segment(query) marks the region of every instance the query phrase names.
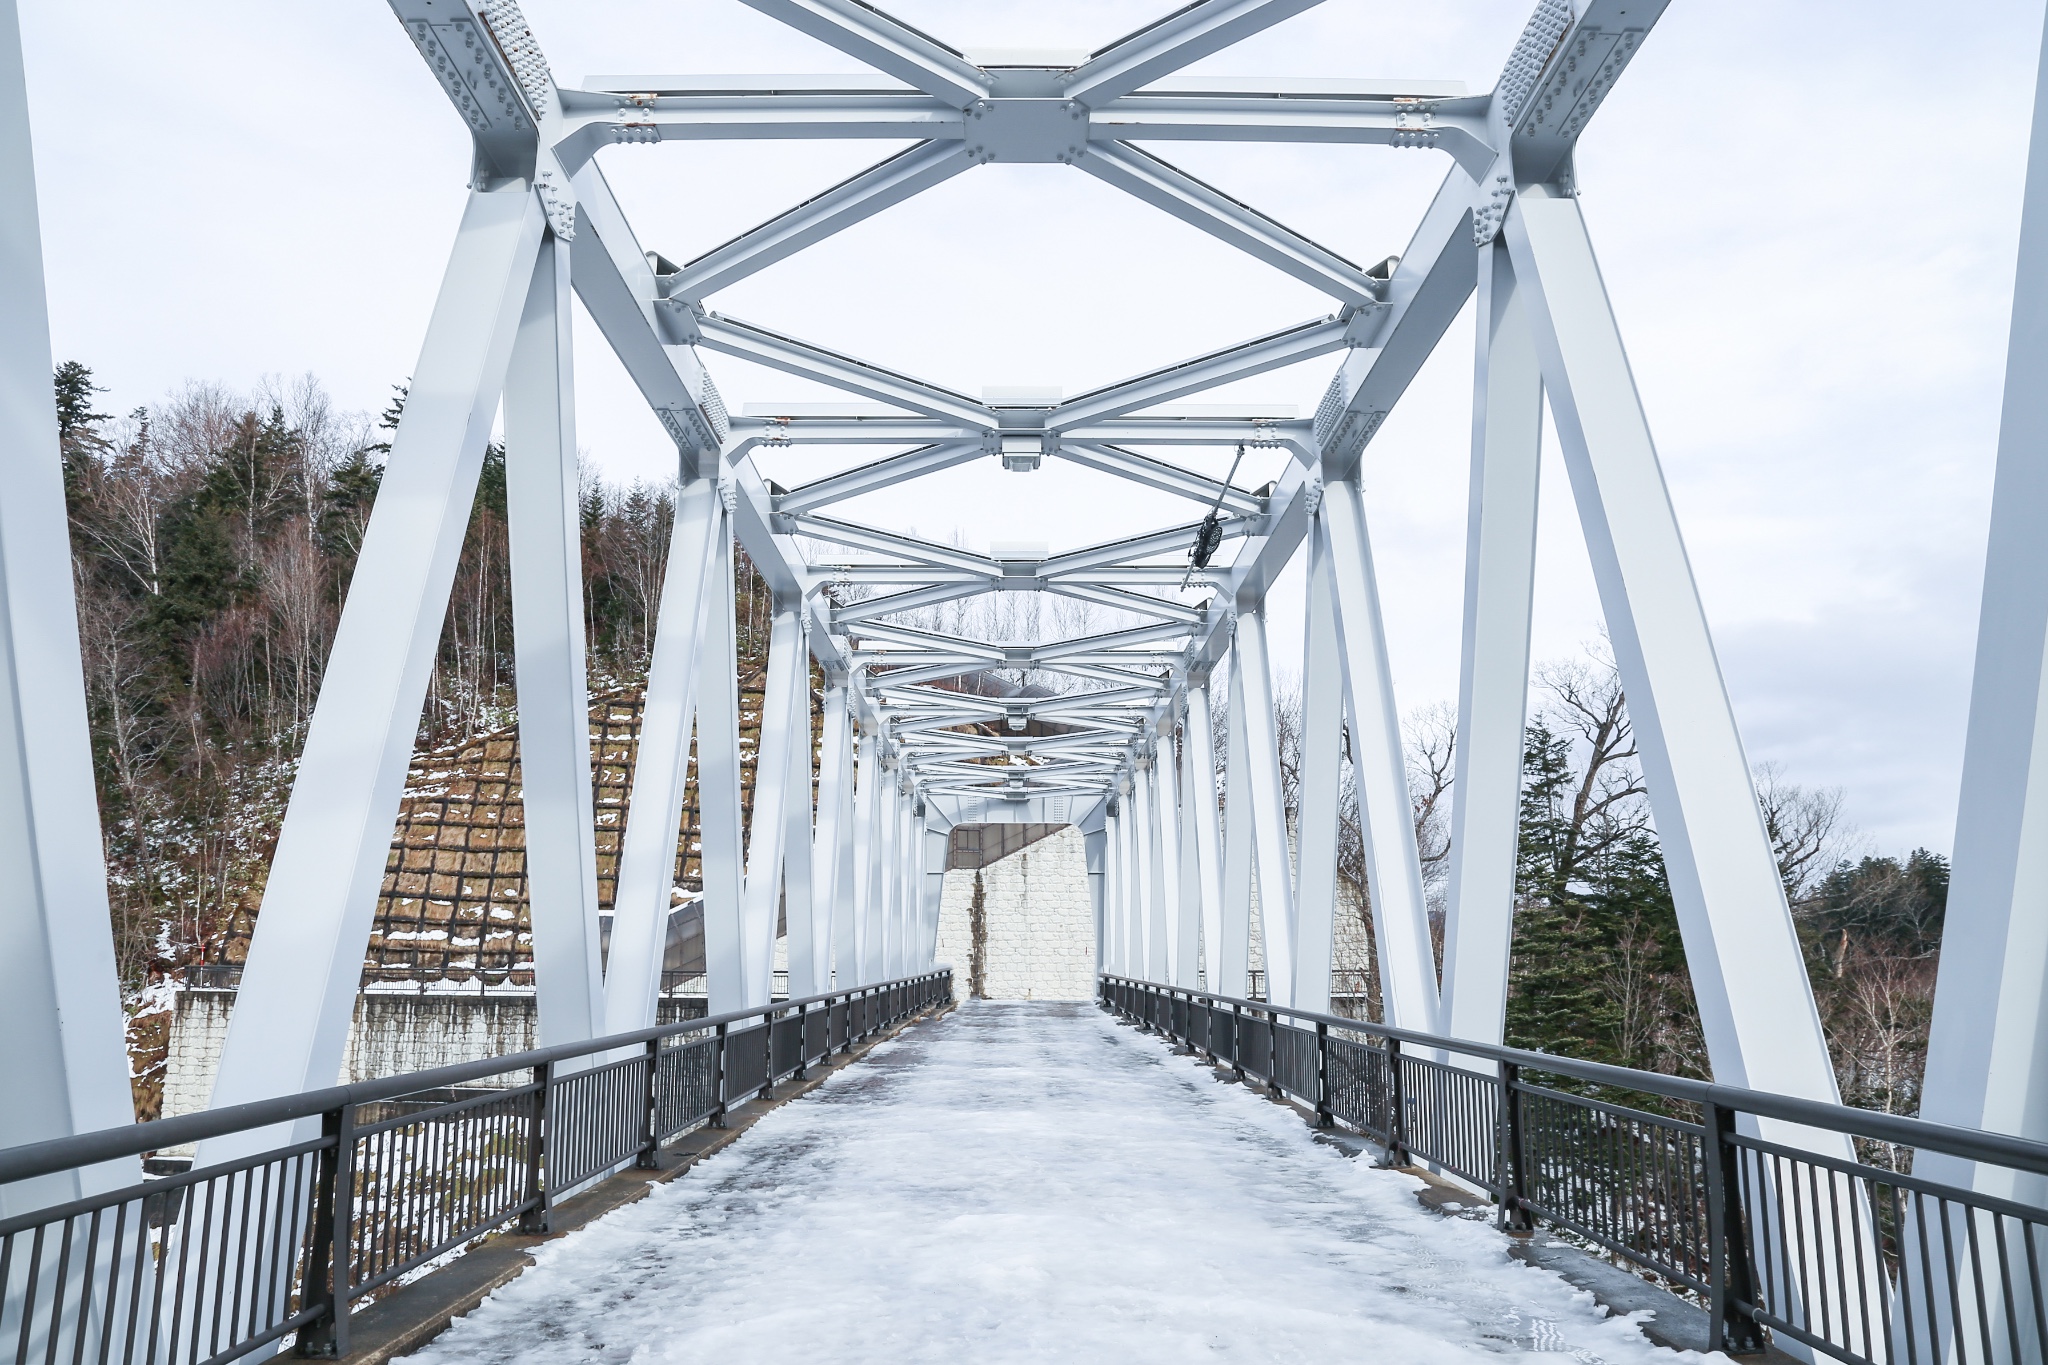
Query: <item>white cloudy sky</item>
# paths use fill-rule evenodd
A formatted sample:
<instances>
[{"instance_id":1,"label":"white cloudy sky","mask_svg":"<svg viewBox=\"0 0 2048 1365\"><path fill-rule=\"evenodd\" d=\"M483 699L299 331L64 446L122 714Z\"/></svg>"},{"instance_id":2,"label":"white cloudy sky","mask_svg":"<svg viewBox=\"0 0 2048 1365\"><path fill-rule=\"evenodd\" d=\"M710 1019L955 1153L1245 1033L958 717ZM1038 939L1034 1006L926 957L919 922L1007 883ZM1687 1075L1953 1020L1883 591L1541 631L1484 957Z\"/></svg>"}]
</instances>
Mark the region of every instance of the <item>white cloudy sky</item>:
<instances>
[{"instance_id":1,"label":"white cloudy sky","mask_svg":"<svg viewBox=\"0 0 2048 1365\"><path fill-rule=\"evenodd\" d=\"M1950 846L2041 6L2001 0L1950 26L1896 0L1676 0L1581 146L1581 188L1753 760L1777 760L1794 780L1844 787L1850 816L1880 849ZM344 408L374 410L412 368L464 190L467 137L385 5L26 0L22 5L56 353L93 366L121 411L197 378L247 388L265 375L316 374ZM1330 310L1314 292L1065 167L984 167L714 298L713 306L962 388L1025 383L1077 389ZM1470 321L1460 323L1372 446L1366 481L1404 706L1455 696L1469 411ZM1428 76L1490 87L1531 0L1453 0L1425 7L1332 1L1202 66L1217 75ZM603 160L646 245L683 260L877 158L884 144L615 147ZM854 71L849 60L728 0L526 0L556 73ZM1396 253L1447 163L1432 153L1181 145L1171 158L1359 261ZM1094 540L1152 512L1055 479L970 468L915 503L856 509L940 537ZM1153 17L1166 0L899 0L902 17L962 47L1094 47ZM580 434L591 458L618 477L666 477L673 451L587 326L579 356ZM1597 633L1599 616L1560 469L1546 470L1537 653L1564 656ZM1313 406L1331 361L1237 385L1229 398ZM713 359L721 385L736 402L815 396L784 377Z\"/></svg>"}]
</instances>

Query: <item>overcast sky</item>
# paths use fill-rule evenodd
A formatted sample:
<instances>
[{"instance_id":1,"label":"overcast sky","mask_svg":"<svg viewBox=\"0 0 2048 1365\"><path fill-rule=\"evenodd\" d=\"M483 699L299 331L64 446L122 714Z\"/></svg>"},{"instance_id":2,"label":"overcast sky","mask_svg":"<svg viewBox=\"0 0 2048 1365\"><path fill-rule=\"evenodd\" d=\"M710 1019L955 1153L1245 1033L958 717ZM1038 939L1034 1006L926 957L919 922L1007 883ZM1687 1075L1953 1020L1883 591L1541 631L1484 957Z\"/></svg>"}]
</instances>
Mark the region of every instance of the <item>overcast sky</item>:
<instances>
[{"instance_id":1,"label":"overcast sky","mask_svg":"<svg viewBox=\"0 0 2048 1365\"><path fill-rule=\"evenodd\" d=\"M1751 759L1778 762L1792 781L1844 788L1849 815L1878 850L1951 845L2041 5L2002 0L1951 26L1893 0L1676 0L1583 139L1581 195L1683 527ZM266 375L316 374L342 408L375 411L412 369L461 204L470 153L462 126L385 4L24 2L22 7L56 355L92 366L120 412L199 379L246 390ZM711 306L967 390L1015 383L1079 389L1332 310L1324 297L1070 168L983 167L712 298ZM1406 709L1456 696L1472 326L1460 321L1370 448L1365 476L1400 695ZM1529 0L1460 0L1406 7L1334 0L1196 68L1220 75L1452 78L1489 89L1529 11ZM614 147L601 158L645 245L684 260L888 153L888 143ZM526 11L562 83L593 73L858 71L849 60L728 0L526 0ZM1427 151L1180 145L1168 157L1358 261L1399 253L1449 160ZM970 543L1042 535L1059 546L1120 534L1152 507L1053 475L1007 475L982 464L916 498L857 504L860 516ZM1166 0L903 0L896 13L958 46L1093 48L1154 17ZM674 451L587 323L578 333L579 442L615 478L668 478ZM1550 440L1539 568L1538 658L1570 656L1600 631L1583 545ZM1217 391L1223 399L1315 405L1332 359ZM826 397L786 377L711 357L730 402ZM1298 592L1281 592L1275 644L1299 651Z\"/></svg>"}]
</instances>

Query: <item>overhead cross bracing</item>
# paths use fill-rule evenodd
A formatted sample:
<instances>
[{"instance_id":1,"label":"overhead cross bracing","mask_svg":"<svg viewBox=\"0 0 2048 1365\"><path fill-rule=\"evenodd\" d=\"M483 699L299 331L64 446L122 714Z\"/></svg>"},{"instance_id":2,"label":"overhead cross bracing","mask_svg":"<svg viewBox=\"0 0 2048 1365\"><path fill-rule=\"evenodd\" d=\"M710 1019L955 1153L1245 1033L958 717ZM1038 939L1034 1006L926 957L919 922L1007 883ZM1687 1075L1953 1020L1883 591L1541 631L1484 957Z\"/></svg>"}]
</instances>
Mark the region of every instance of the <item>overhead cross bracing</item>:
<instances>
[{"instance_id":1,"label":"overhead cross bracing","mask_svg":"<svg viewBox=\"0 0 2048 1365\"><path fill-rule=\"evenodd\" d=\"M565 86L510 0L393 0L393 10L474 137L470 203L390 461L384 497L406 508L372 527L357 580L392 592L351 597L265 898L293 912L254 947L239 1018L273 1020L229 1038L219 1099L268 1094L320 1080L352 982L333 972L309 999L302 962L357 935L368 857L417 707L409 669L438 628L447 535L459 524L500 389L505 400L536 960L544 1038L636 1026L650 1017L672 848L628 825L609 960L597 965L574 726L583 712L564 563L564 452L575 449L567 315L572 289L677 446L681 487L632 800L636 812L673 809L694 735L702 814L707 967L715 1009L766 999L782 904L792 991L903 972L931 958L944 831L965 820L1079 824L1088 837L1104 967L1243 993L1254 912L1275 1000L1328 1003L1339 792L1348 761L1356 783L1387 1014L1398 1023L1497 1038L1503 1004L1527 650L1536 432L1548 388L1640 734L1716 1070L1791 1093L1832 1094L1832 1073L1692 580L1575 200L1571 148L1662 12L1661 0L1541 0L1491 93L1437 81L1255 81L1181 75L1192 64L1309 8L1313 0L1200 0L1084 57L1031 63L974 58L857 0L748 0L755 8L871 67L872 77L605 76ZM713 307L737 283L979 165L1066 164L1328 296L1327 314L1075 394L990 388L977 395ZM1359 471L1380 424L1476 293L1482 331L1456 881L1441 988L1432 953ZM599 153L674 141L840 138L908 141L883 160L685 261L648 249L599 170ZM1351 144L1440 153L1445 177L1407 242L1354 261L1172 163L1173 141ZM873 511L977 461L1048 478L1110 479L1185 510L1077 547L1050 524L978 550L880 523ZM733 729L728 545L738 542L777 598L754 802L741 810ZM1289 829L1278 766L1267 593L1300 560L1309 570L1302 822ZM1316 411L1187 405L1215 388L1324 358L1334 371ZM735 359L844 394L844 402L727 406L713 375ZM1058 626L1003 638L946 627L969 603L1044 602ZM825 680L821 736L802 703L813 664ZM1228 694L1223 792L1210 732ZM1031 683L999 698L971 681L995 675Z\"/></svg>"}]
</instances>

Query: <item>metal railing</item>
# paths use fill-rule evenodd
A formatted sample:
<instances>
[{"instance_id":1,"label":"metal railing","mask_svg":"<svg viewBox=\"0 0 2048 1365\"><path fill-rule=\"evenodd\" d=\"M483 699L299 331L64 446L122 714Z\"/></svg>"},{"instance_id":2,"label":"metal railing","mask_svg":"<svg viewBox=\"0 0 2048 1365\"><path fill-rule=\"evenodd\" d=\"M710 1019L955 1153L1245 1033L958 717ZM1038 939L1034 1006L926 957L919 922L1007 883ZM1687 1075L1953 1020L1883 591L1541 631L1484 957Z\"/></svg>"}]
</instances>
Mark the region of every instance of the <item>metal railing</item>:
<instances>
[{"instance_id":1,"label":"metal railing","mask_svg":"<svg viewBox=\"0 0 2048 1365\"><path fill-rule=\"evenodd\" d=\"M1105 975L1098 992L1104 1006L1308 1105L1326 1127L1340 1123L1380 1142L1392 1164L1426 1163L1490 1194L1507 1231L1527 1231L1540 1221L1608 1251L1694 1295L1709 1309L1709 1349L1741 1354L1763 1350L1766 1329L1850 1365L2002 1365L2048 1357L2048 1209L1910 1174L1909 1153L1963 1159L2024 1183L2048 1174L2048 1144L1913 1119L1408 1031L1346 1018ZM1901 1169L1877 1164L1887 1152Z\"/></svg>"},{"instance_id":2,"label":"metal railing","mask_svg":"<svg viewBox=\"0 0 2048 1365\"><path fill-rule=\"evenodd\" d=\"M555 1202L584 1182L629 1164L652 1167L662 1146L702 1124L721 1125L728 1110L842 1049L952 999L951 971L940 971L712 1017L0 1151L0 1185L92 1169L106 1162L241 1133L261 1150L185 1172L0 1220L0 1350L14 1349L16 1362L124 1362L128 1365L196 1365L233 1360L295 1333L299 1355L346 1355L350 1304L499 1227L545 1231ZM523 1082L485 1090L468 1084L522 1071Z\"/></svg>"}]
</instances>

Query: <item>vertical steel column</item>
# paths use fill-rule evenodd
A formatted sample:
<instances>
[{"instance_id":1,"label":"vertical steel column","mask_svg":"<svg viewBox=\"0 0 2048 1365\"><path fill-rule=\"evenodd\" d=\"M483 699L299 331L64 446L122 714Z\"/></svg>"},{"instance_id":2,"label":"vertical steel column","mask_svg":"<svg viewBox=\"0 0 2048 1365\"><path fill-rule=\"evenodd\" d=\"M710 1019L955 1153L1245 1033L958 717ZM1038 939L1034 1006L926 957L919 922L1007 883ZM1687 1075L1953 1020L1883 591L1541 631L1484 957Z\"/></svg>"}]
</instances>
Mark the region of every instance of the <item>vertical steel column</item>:
<instances>
[{"instance_id":1,"label":"vertical steel column","mask_svg":"<svg viewBox=\"0 0 2048 1365\"><path fill-rule=\"evenodd\" d=\"M726 514L720 518L713 554L697 663L698 681L696 790L698 796L708 1008L715 1015L754 1005L744 906L744 845L737 680L736 612L731 509L729 484L719 490Z\"/></svg>"},{"instance_id":2,"label":"vertical steel column","mask_svg":"<svg viewBox=\"0 0 2048 1365\"><path fill-rule=\"evenodd\" d=\"M790 703L788 765L784 796L785 834L783 842L784 915L790 999L822 993L829 989L829 946L813 884L819 873L812 856L815 833L813 803L814 789L809 652L800 607L797 634L802 653Z\"/></svg>"},{"instance_id":3,"label":"vertical steel column","mask_svg":"<svg viewBox=\"0 0 2048 1365\"><path fill-rule=\"evenodd\" d=\"M1123 775L1122 785L1125 815L1121 822L1124 926L1126 973L1135 979L1145 976L1144 889L1147 872L1142 850L1146 842L1147 811L1138 799L1139 775L1134 767Z\"/></svg>"},{"instance_id":4,"label":"vertical steel column","mask_svg":"<svg viewBox=\"0 0 2048 1365\"><path fill-rule=\"evenodd\" d=\"M1217 807L1216 779L1217 774L1210 689L1212 674L1190 679L1187 694L1184 749L1185 780L1188 794L1184 802L1184 818L1191 824L1195 871L1190 883L1194 891L1201 932L1200 970L1210 991L1218 991L1222 929L1223 885L1221 843ZM1186 984L1194 984L1196 973L1191 968Z\"/></svg>"},{"instance_id":5,"label":"vertical steel column","mask_svg":"<svg viewBox=\"0 0 2048 1365\"><path fill-rule=\"evenodd\" d=\"M1219 945L1210 969L1210 988L1220 994L1239 999L1248 997L1250 908L1254 881L1254 845L1247 737L1237 649L1231 649L1230 692L1227 700L1223 851Z\"/></svg>"},{"instance_id":6,"label":"vertical steel column","mask_svg":"<svg viewBox=\"0 0 2048 1365\"><path fill-rule=\"evenodd\" d=\"M1506 232L1519 289L1526 292L1536 346L1639 746L1715 1078L1724 1083L1833 1102L1838 1092L1800 949L1674 513L1577 201L1527 186L1508 211Z\"/></svg>"},{"instance_id":7,"label":"vertical steel column","mask_svg":"<svg viewBox=\"0 0 2048 1365\"><path fill-rule=\"evenodd\" d=\"M1635 731L1713 1074L1722 1083L1829 1102L1838 1100L1836 1079L1785 894L1662 472L1577 201L1532 185L1519 190L1504 224L1519 291L1525 291L1537 353ZM1842 1177L1825 1190L1783 1190L1785 1215L1817 1231L1802 1247L1802 1283L1817 1284L1829 1263L1870 1294L1884 1274L1866 1199ZM1764 1120L1759 1134L1839 1160L1855 1159L1849 1138ZM1858 1224L1844 1235L1828 1226L1826 1208L1844 1209ZM1866 1354L1878 1349L1853 1328L1843 1344Z\"/></svg>"},{"instance_id":8,"label":"vertical steel column","mask_svg":"<svg viewBox=\"0 0 2048 1365\"><path fill-rule=\"evenodd\" d=\"M10 1100L0 1107L0 1147L58 1138L134 1122L90 741L56 414L36 190L17 14L10 0L0 12L0 268L0 505L0 943L0 1068ZM0 1218L125 1186L140 1178L138 1161L131 1158L77 1172L0 1187Z\"/></svg>"},{"instance_id":9,"label":"vertical steel column","mask_svg":"<svg viewBox=\"0 0 2048 1365\"><path fill-rule=\"evenodd\" d=\"M1155 752L1154 784L1159 846L1155 866L1155 886L1159 901L1158 919L1162 940L1159 981L1192 986L1192 979L1182 982L1180 971L1184 917L1183 908L1183 864L1179 780L1180 765L1177 759L1173 720L1170 714L1161 724Z\"/></svg>"},{"instance_id":10,"label":"vertical steel column","mask_svg":"<svg viewBox=\"0 0 2048 1365\"><path fill-rule=\"evenodd\" d=\"M1533 338L1504 243L1479 248L1477 344L1459 705L1443 971L1443 1033L1489 1044L1502 1041L1511 945L1520 793L1527 702L1540 463L1542 381Z\"/></svg>"},{"instance_id":11,"label":"vertical steel column","mask_svg":"<svg viewBox=\"0 0 2048 1365\"><path fill-rule=\"evenodd\" d=\"M340 1068L367 939L425 695L478 477L542 237L544 212L530 187L471 192L352 578L277 845L211 1099L218 1107L333 1085ZM263 1149L277 1134L252 1130L202 1144L199 1159L205 1165Z\"/></svg>"},{"instance_id":12,"label":"vertical steel column","mask_svg":"<svg viewBox=\"0 0 2048 1365\"><path fill-rule=\"evenodd\" d=\"M694 478L679 486L636 752L627 824L621 838L613 924L604 977L606 1033L633 1032L654 1025L672 901L698 681L697 664L707 614L704 608L718 550L723 509L714 479Z\"/></svg>"},{"instance_id":13,"label":"vertical steel column","mask_svg":"<svg viewBox=\"0 0 2048 1365\"><path fill-rule=\"evenodd\" d=\"M778 909L782 902L785 839L789 831L785 808L791 797L793 751L797 743L793 731L795 699L807 690L808 652L803 633L800 601L777 600L774 606L753 796L748 829L744 910L747 1007L767 1005L771 992ZM808 759L805 755L805 801L808 805Z\"/></svg>"},{"instance_id":14,"label":"vertical steel column","mask_svg":"<svg viewBox=\"0 0 2048 1365\"><path fill-rule=\"evenodd\" d=\"M1123 808L1117 788L1113 784L1106 802L1107 813L1105 817L1104 936L1107 971L1119 976L1128 976L1127 923L1124 912L1125 898Z\"/></svg>"},{"instance_id":15,"label":"vertical steel column","mask_svg":"<svg viewBox=\"0 0 2048 1365\"><path fill-rule=\"evenodd\" d=\"M895 846L893 862L894 886L890 903L894 919L892 940L893 950L891 978L899 978L910 973L915 947L915 906L919 896L914 873L917 839L912 816L913 794L906 789L909 780L907 772L899 766L894 829Z\"/></svg>"},{"instance_id":16,"label":"vertical steel column","mask_svg":"<svg viewBox=\"0 0 2048 1365\"><path fill-rule=\"evenodd\" d=\"M1163 980L1165 963L1164 908L1161 902L1159 814L1157 801L1156 758L1142 753L1136 762L1132 779L1135 810L1136 877L1135 886L1137 910L1133 931L1136 942L1136 975L1151 981Z\"/></svg>"},{"instance_id":17,"label":"vertical steel column","mask_svg":"<svg viewBox=\"0 0 2048 1365\"><path fill-rule=\"evenodd\" d=\"M1292 1004L1295 930L1294 899L1269 658L1262 603L1239 607L1231 704L1246 740L1245 752L1268 1002L1283 1005Z\"/></svg>"},{"instance_id":18,"label":"vertical steel column","mask_svg":"<svg viewBox=\"0 0 2048 1365\"><path fill-rule=\"evenodd\" d=\"M1310 536L1306 605L1298 840L1299 858L1294 1004L1303 1009L1328 1013L1334 942L1344 748L1343 670L1329 555L1324 535Z\"/></svg>"},{"instance_id":19,"label":"vertical steel column","mask_svg":"<svg viewBox=\"0 0 2048 1365\"><path fill-rule=\"evenodd\" d=\"M1114 969L1109 954L1108 923L1105 912L1107 901L1105 884L1108 870L1109 848L1108 819L1105 814L1095 814L1082 824L1085 863L1095 930L1095 970L1098 975Z\"/></svg>"},{"instance_id":20,"label":"vertical steel column","mask_svg":"<svg viewBox=\"0 0 2048 1365\"><path fill-rule=\"evenodd\" d=\"M842 989L854 979L857 957L853 908L853 765L849 686L843 675L828 675L824 699L816 832L813 845L815 963L822 989L833 989L835 958L837 987Z\"/></svg>"},{"instance_id":21,"label":"vertical steel column","mask_svg":"<svg viewBox=\"0 0 2048 1365\"><path fill-rule=\"evenodd\" d=\"M536 989L537 1045L548 1046L599 1037L604 1027L591 769L579 487L574 411L569 248L550 232L540 244L508 371L503 400L510 569L526 870Z\"/></svg>"},{"instance_id":22,"label":"vertical steel column","mask_svg":"<svg viewBox=\"0 0 2048 1365\"><path fill-rule=\"evenodd\" d=\"M1439 989L1415 835L1400 718L1393 691L1376 580L1358 484L1349 479L1335 479L1326 486L1316 531L1326 542L1351 727L1353 771L1358 795L1387 1023L1420 1031L1435 1031Z\"/></svg>"},{"instance_id":23,"label":"vertical steel column","mask_svg":"<svg viewBox=\"0 0 2048 1365\"><path fill-rule=\"evenodd\" d=\"M873 933L872 916L875 897L874 885L877 790L880 779L877 757L879 742L871 730L872 721L858 732L857 785L854 800L853 839L853 883L848 900L851 908L852 928L848 938L853 954L853 964L848 976L849 984L863 985L877 979L878 946Z\"/></svg>"},{"instance_id":24,"label":"vertical steel column","mask_svg":"<svg viewBox=\"0 0 2048 1365\"><path fill-rule=\"evenodd\" d=\"M2048 72L2048 34L2044 37L2027 170L1984 585L1955 846L1921 1116L1973 1128L2048 1141L2048 895L2048 541L2040 534L2048 504L2048 383ZM2048 1204L2048 1177L1993 1170L1928 1153L1916 1157L1915 1172L2031 1204Z\"/></svg>"},{"instance_id":25,"label":"vertical steel column","mask_svg":"<svg viewBox=\"0 0 2048 1365\"><path fill-rule=\"evenodd\" d=\"M1197 827L1201 817L1201 804L1197 791L1193 752L1184 735L1177 744L1179 762L1176 771L1179 813L1177 874L1178 878L1178 900L1172 911L1178 919L1174 945L1173 980L1191 991L1201 985L1202 925L1203 917L1202 876L1197 840ZM1213 775L1210 783L1213 802Z\"/></svg>"},{"instance_id":26,"label":"vertical steel column","mask_svg":"<svg viewBox=\"0 0 2048 1365\"><path fill-rule=\"evenodd\" d=\"M920 817L922 828L921 848L922 852L921 883L924 889L924 941L920 969L936 966L936 950L949 842L949 830L931 828L929 817Z\"/></svg>"},{"instance_id":27,"label":"vertical steel column","mask_svg":"<svg viewBox=\"0 0 2048 1365\"><path fill-rule=\"evenodd\" d=\"M876 947L877 980L892 979L897 973L898 950L895 908L897 873L899 775L893 758L885 755L880 759L879 786L875 811L876 826L871 913Z\"/></svg>"}]
</instances>

